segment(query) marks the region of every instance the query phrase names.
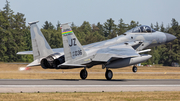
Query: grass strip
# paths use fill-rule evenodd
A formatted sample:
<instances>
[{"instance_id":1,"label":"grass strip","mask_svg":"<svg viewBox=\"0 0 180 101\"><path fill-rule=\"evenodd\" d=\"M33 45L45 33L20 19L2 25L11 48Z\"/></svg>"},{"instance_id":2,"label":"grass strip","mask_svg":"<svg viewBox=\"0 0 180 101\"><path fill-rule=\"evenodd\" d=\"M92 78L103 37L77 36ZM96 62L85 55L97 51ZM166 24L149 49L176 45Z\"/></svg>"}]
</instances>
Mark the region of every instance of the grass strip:
<instances>
[{"instance_id":1,"label":"grass strip","mask_svg":"<svg viewBox=\"0 0 180 101\"><path fill-rule=\"evenodd\" d=\"M0 96L0 100L5 100L20 101L25 100L38 101L42 101L46 100L50 101L54 100L67 101L94 101L98 100L107 101L115 101L119 100L124 101L141 101L148 100L152 101L157 100L170 101L174 100L179 101L180 99L180 92L173 92L175 91L168 92L164 91L162 92L156 91L154 92L96 92L86 93L82 92L70 93L1 93Z\"/></svg>"}]
</instances>

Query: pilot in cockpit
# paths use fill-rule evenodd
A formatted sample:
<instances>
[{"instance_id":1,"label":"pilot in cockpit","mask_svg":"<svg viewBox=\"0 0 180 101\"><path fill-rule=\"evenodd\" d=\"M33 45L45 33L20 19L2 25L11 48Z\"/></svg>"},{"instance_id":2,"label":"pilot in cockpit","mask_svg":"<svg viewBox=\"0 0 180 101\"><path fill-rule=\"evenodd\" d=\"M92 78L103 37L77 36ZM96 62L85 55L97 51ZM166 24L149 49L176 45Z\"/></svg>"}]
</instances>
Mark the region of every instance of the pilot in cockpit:
<instances>
[{"instance_id":1,"label":"pilot in cockpit","mask_svg":"<svg viewBox=\"0 0 180 101\"><path fill-rule=\"evenodd\" d=\"M143 25L138 27L137 27L132 31L135 33L139 32L142 33L149 33L154 32L156 31L148 26Z\"/></svg>"}]
</instances>

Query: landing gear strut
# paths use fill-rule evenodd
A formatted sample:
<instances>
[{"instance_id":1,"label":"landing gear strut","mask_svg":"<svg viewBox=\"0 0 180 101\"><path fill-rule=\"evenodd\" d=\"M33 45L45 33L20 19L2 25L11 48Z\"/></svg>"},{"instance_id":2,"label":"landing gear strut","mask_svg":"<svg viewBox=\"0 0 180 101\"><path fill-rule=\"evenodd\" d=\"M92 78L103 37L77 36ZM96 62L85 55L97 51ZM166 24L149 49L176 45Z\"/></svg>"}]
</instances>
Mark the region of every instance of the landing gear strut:
<instances>
[{"instance_id":1,"label":"landing gear strut","mask_svg":"<svg viewBox=\"0 0 180 101\"><path fill-rule=\"evenodd\" d=\"M133 66L132 70L135 74L137 71L137 67L135 66Z\"/></svg>"},{"instance_id":2,"label":"landing gear strut","mask_svg":"<svg viewBox=\"0 0 180 101\"><path fill-rule=\"evenodd\" d=\"M88 74L89 73L85 70L87 69L82 69L80 73L80 75L81 79L85 80L87 78Z\"/></svg>"},{"instance_id":3,"label":"landing gear strut","mask_svg":"<svg viewBox=\"0 0 180 101\"><path fill-rule=\"evenodd\" d=\"M113 72L112 71L107 69L105 75L105 76L107 80L111 80L113 76Z\"/></svg>"}]
</instances>

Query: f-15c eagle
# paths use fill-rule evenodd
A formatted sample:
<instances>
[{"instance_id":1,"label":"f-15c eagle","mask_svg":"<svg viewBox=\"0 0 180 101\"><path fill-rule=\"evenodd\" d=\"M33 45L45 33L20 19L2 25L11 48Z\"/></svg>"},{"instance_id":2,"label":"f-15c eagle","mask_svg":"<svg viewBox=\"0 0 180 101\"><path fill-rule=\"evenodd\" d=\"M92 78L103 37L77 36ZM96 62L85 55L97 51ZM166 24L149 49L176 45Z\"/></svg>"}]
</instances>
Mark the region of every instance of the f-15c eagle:
<instances>
[{"instance_id":1,"label":"f-15c eagle","mask_svg":"<svg viewBox=\"0 0 180 101\"><path fill-rule=\"evenodd\" d=\"M34 22L29 22L30 27L32 46L33 51L29 51L19 52L16 54L33 54L34 61L26 66L34 66L41 65L42 68L47 69L64 69L83 68L80 72L80 76L82 79L86 79L88 75L86 69L89 68L93 67L95 65L102 65L102 69L106 68L106 71L105 76L107 80L111 80L113 76L113 72L110 69L120 68L132 65L134 65L132 69L134 73L135 72L137 71L137 67L135 65L139 63L143 62L151 58L153 56L149 55L145 55L139 54L145 52L150 51L149 47L157 46L172 41L177 38L175 36L170 34L157 31L154 30L148 26L144 25L136 27L126 32L122 35L116 37L112 39L107 40L86 45L82 46L73 32L70 26L66 23L61 25L62 31L63 48L51 49L51 48L44 37L37 25L38 21Z\"/></svg>"}]
</instances>

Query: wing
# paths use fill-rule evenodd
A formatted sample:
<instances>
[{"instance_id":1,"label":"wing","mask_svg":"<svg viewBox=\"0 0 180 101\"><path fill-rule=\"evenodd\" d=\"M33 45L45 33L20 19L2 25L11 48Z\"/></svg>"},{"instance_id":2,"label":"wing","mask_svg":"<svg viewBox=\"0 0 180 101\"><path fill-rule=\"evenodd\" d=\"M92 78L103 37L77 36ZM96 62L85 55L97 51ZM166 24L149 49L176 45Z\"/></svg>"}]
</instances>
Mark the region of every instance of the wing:
<instances>
[{"instance_id":1,"label":"wing","mask_svg":"<svg viewBox=\"0 0 180 101\"><path fill-rule=\"evenodd\" d=\"M108 62L108 61L121 58L137 57L140 56L137 51L132 48L132 46L124 44L118 44L108 47L103 48L98 50L96 53L95 58L92 60L95 61Z\"/></svg>"}]
</instances>

